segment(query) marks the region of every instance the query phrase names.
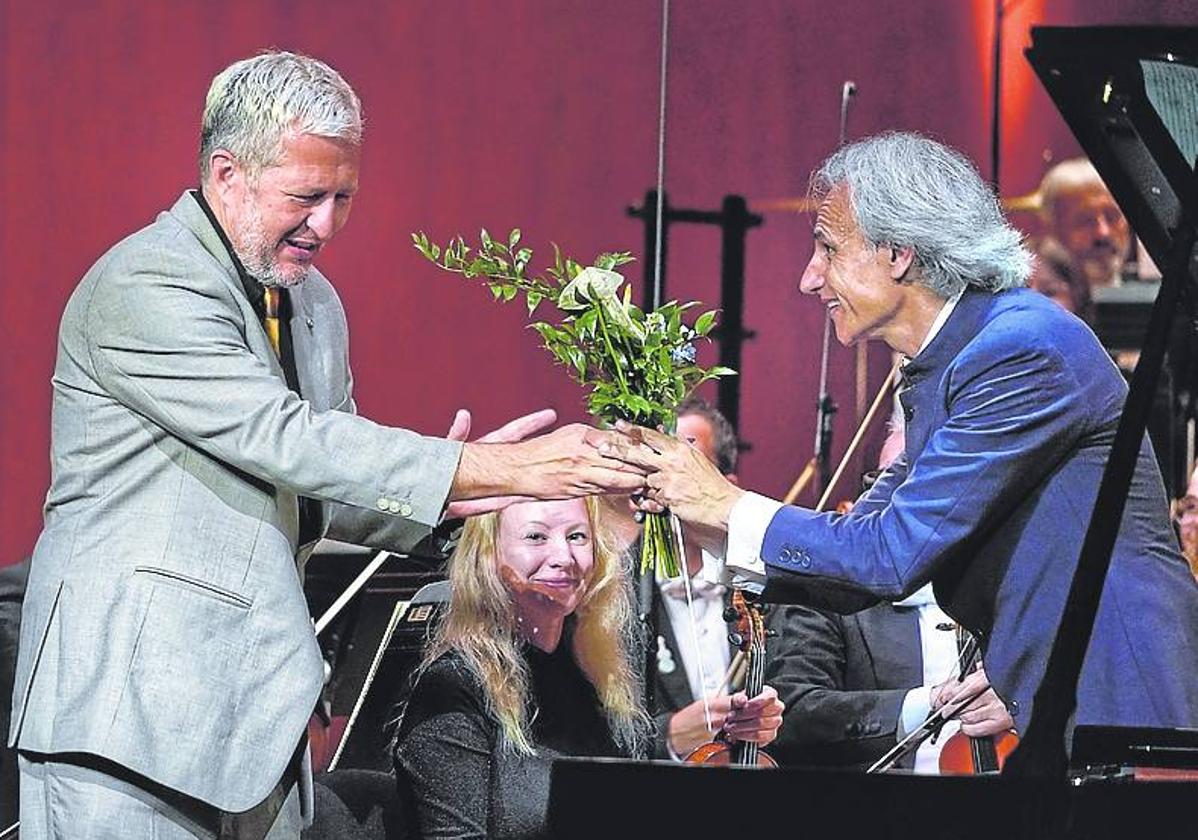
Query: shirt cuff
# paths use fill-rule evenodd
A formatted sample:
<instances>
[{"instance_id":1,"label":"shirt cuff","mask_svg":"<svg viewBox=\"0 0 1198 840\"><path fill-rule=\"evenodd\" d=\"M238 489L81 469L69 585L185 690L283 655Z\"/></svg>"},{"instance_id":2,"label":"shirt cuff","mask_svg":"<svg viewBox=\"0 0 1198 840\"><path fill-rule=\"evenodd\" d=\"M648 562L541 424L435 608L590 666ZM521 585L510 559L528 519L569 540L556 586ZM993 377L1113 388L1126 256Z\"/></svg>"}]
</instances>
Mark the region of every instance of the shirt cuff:
<instances>
[{"instance_id":1,"label":"shirt cuff","mask_svg":"<svg viewBox=\"0 0 1198 840\"><path fill-rule=\"evenodd\" d=\"M904 698L899 717L898 726L898 736L900 740L908 734L921 726L927 718L931 711L931 686L921 686L909 690Z\"/></svg>"},{"instance_id":2,"label":"shirt cuff","mask_svg":"<svg viewBox=\"0 0 1198 840\"><path fill-rule=\"evenodd\" d=\"M770 523L776 514L784 506L780 502L752 492L745 492L734 505L729 514L727 548L725 567L729 583L734 587L754 589L759 592L766 579L765 565L760 556L761 547Z\"/></svg>"}]
</instances>

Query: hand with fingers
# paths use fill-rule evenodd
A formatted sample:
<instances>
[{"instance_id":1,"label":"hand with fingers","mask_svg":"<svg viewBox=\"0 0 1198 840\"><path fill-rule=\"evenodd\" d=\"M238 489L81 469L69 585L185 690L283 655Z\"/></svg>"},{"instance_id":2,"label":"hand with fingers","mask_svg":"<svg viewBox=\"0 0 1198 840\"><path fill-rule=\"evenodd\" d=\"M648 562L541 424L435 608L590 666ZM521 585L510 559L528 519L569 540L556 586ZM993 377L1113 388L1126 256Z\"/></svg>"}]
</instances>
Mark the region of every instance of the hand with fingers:
<instances>
[{"instance_id":1,"label":"hand with fingers","mask_svg":"<svg viewBox=\"0 0 1198 840\"><path fill-rule=\"evenodd\" d=\"M698 528L721 533L726 531L728 514L744 491L727 479L709 459L691 445L658 431L621 422L616 424L616 433L598 443L600 453L608 458L646 472L640 508L653 513L667 508L685 522Z\"/></svg>"},{"instance_id":2,"label":"hand with fingers","mask_svg":"<svg viewBox=\"0 0 1198 840\"><path fill-rule=\"evenodd\" d=\"M514 419L477 439L476 443L511 443L521 441L550 427L558 417L553 409L543 409ZM499 509L515 502L528 500L533 497L521 495L507 495L451 502L446 511L446 518L457 518L480 514ZM445 438L454 441L467 441L472 425L472 416L467 409L458 409Z\"/></svg>"},{"instance_id":3,"label":"hand with fingers","mask_svg":"<svg viewBox=\"0 0 1198 840\"><path fill-rule=\"evenodd\" d=\"M676 756L686 756L702 745L711 741L715 734L722 731L729 741L752 741L764 746L774 740L780 727L785 706L772 687L766 686L757 697L750 699L742 692L708 698L706 709L702 700L697 700L681 708L669 718L667 736L669 746Z\"/></svg>"},{"instance_id":4,"label":"hand with fingers","mask_svg":"<svg viewBox=\"0 0 1198 840\"><path fill-rule=\"evenodd\" d=\"M759 695L749 699L743 691L731 696L731 708L723 724L723 729L728 739L736 741L751 741L763 746L774 741L782 722L785 705L773 687L765 685Z\"/></svg>"},{"instance_id":5,"label":"hand with fingers","mask_svg":"<svg viewBox=\"0 0 1198 840\"><path fill-rule=\"evenodd\" d=\"M973 738L995 735L1013 729L1015 724L1005 704L989 684L983 666L979 663L978 667L962 680L951 679L933 688L931 698L933 711L947 706L950 718L960 720L962 733Z\"/></svg>"},{"instance_id":6,"label":"hand with fingers","mask_svg":"<svg viewBox=\"0 0 1198 840\"><path fill-rule=\"evenodd\" d=\"M643 487L645 470L602 455L597 448L616 433L600 431L581 424L571 424L547 433L529 437L545 428L555 418L551 410L519 418L492 433L464 446L450 492L450 515L472 515L499 509L519 499L561 499L608 493L629 493ZM458 415L451 430L460 434L465 421Z\"/></svg>"}]
</instances>

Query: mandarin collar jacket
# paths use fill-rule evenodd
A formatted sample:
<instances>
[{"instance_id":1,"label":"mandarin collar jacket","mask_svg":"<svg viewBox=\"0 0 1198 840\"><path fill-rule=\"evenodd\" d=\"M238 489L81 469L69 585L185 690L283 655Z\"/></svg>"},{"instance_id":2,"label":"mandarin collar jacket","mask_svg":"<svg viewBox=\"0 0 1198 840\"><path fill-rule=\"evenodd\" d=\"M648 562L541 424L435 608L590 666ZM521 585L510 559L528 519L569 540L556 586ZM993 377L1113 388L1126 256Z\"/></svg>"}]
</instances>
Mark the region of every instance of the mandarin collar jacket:
<instances>
[{"instance_id":1,"label":"mandarin collar jacket","mask_svg":"<svg viewBox=\"0 0 1198 840\"><path fill-rule=\"evenodd\" d=\"M994 294L968 291L931 344L905 366L900 397L907 426L906 451L847 515L820 514L794 507L783 507L768 527L761 554L767 569L766 600L791 601L850 612L880 600L899 600L931 579L940 605L982 640L987 675L1020 726L1025 728L1063 608L1127 389L1121 375L1088 327L1039 293L1023 289ZM1169 520L1163 484L1148 439L1144 439L1079 687L1077 723L1181 727L1198 725L1198 587L1180 555Z\"/></svg>"}]
</instances>

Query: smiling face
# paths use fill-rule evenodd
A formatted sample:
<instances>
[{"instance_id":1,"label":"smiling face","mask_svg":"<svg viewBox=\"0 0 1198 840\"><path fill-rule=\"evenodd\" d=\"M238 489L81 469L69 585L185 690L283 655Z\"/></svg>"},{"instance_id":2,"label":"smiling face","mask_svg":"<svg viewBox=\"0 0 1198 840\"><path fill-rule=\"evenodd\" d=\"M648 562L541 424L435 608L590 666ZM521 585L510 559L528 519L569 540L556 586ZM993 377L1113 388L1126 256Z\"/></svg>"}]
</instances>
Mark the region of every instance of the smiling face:
<instances>
[{"instance_id":1,"label":"smiling face","mask_svg":"<svg viewBox=\"0 0 1198 840\"><path fill-rule=\"evenodd\" d=\"M846 346L871 337L882 338L896 350L909 352L894 342L901 341L910 328L903 318L906 305L915 287L903 278L911 262L910 249L892 249L888 247L872 247L863 236L854 215L845 186L837 186L829 192L818 208L814 232L814 252L801 278L800 290L808 294L817 294L828 310L839 341Z\"/></svg>"},{"instance_id":2,"label":"smiling face","mask_svg":"<svg viewBox=\"0 0 1198 840\"><path fill-rule=\"evenodd\" d=\"M253 176L229 153L221 149L213 153L208 193L215 193L214 209L246 270L266 286L293 286L305 279L317 253L346 223L358 184L360 151L357 145L341 140L310 135L292 135L284 139L283 152L278 162Z\"/></svg>"},{"instance_id":3,"label":"smiling face","mask_svg":"<svg viewBox=\"0 0 1198 840\"><path fill-rule=\"evenodd\" d=\"M498 538L498 561L501 577L512 592L519 612L528 619L534 612L538 618L546 613L566 616L574 612L585 593L594 563L594 543L586 504L583 499L516 503L506 508L500 515Z\"/></svg>"},{"instance_id":4,"label":"smiling face","mask_svg":"<svg viewBox=\"0 0 1198 840\"><path fill-rule=\"evenodd\" d=\"M1091 286L1110 285L1118 279L1130 245L1131 232L1127 220L1110 194L1101 183L1080 186L1060 194L1056 199L1053 211L1054 235L1070 254L1076 266Z\"/></svg>"}]
</instances>

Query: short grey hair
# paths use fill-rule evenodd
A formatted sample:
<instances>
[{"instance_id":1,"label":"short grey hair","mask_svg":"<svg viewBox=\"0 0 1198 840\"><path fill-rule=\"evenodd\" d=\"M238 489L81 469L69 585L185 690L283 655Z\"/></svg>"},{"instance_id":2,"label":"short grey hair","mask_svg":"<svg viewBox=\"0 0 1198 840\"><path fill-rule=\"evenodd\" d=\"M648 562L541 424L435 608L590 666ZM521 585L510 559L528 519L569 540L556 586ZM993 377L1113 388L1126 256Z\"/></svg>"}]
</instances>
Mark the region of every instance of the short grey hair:
<instances>
[{"instance_id":1,"label":"short grey hair","mask_svg":"<svg viewBox=\"0 0 1198 840\"><path fill-rule=\"evenodd\" d=\"M888 132L848 144L829 157L811 177L811 197L821 200L837 186L845 185L854 217L866 241L873 246L913 247L919 282L945 300L971 287L994 292L1025 285L1032 268L1032 257L1023 244L1023 236L1006 221L996 198L975 168L961 153L917 133Z\"/></svg>"},{"instance_id":2,"label":"short grey hair","mask_svg":"<svg viewBox=\"0 0 1198 840\"><path fill-rule=\"evenodd\" d=\"M360 100L343 77L326 64L309 56L281 51L271 51L233 63L215 77L209 89L203 113L200 152L200 170L202 182L208 179L211 154L217 149L227 149L254 176L281 158L284 138L289 134L308 134L360 144L363 130Z\"/></svg>"}]
</instances>

